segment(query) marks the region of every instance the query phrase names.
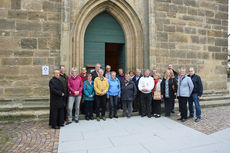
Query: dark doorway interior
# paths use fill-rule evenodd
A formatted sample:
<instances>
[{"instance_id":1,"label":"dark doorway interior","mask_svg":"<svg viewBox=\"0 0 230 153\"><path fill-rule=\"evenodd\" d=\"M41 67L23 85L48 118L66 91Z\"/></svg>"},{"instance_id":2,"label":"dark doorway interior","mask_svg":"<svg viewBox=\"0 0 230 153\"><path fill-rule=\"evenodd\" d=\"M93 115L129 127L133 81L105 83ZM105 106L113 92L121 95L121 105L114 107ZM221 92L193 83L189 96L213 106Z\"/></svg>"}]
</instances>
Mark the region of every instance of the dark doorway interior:
<instances>
[{"instance_id":1,"label":"dark doorway interior","mask_svg":"<svg viewBox=\"0 0 230 153\"><path fill-rule=\"evenodd\" d=\"M118 68L122 68L125 69L125 65L123 60L125 55L124 44L122 43L105 43L105 65L110 65L111 67L111 71L116 71L117 73Z\"/></svg>"}]
</instances>

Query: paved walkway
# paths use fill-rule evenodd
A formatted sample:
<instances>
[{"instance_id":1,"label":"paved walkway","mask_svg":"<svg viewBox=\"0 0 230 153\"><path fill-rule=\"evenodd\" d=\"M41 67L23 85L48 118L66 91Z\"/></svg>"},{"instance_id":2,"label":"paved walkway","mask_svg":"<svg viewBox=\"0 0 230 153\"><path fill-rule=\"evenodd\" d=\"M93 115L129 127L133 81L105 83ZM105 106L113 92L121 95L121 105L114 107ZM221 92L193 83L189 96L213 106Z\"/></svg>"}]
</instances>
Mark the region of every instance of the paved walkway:
<instances>
[{"instance_id":1,"label":"paved walkway","mask_svg":"<svg viewBox=\"0 0 230 153\"><path fill-rule=\"evenodd\" d=\"M144 117L144 118L137 116L129 119L125 118L113 119L108 119L105 121L87 121L83 120L78 123L74 123L61 129L60 131L58 152L61 153L230 153L230 128L218 132L210 135L205 134L183 125L170 119L163 117L157 119Z\"/></svg>"}]
</instances>

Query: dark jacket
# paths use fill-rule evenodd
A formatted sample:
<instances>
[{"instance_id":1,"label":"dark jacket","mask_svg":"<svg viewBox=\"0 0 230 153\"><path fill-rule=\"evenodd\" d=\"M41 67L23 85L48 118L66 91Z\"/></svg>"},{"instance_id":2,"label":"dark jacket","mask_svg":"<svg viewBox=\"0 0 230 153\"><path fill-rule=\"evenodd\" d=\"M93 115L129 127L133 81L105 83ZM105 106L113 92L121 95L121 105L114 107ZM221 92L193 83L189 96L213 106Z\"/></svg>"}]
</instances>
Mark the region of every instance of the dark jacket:
<instances>
[{"instance_id":1,"label":"dark jacket","mask_svg":"<svg viewBox=\"0 0 230 153\"><path fill-rule=\"evenodd\" d=\"M132 80L135 84L138 91L140 92L138 89L138 85L139 81L142 76L142 74L141 74L138 79L137 81L136 79L136 75L134 76Z\"/></svg>"},{"instance_id":2,"label":"dark jacket","mask_svg":"<svg viewBox=\"0 0 230 153\"><path fill-rule=\"evenodd\" d=\"M98 75L96 71L94 71L91 73L92 77L93 82L95 78L99 76Z\"/></svg>"},{"instance_id":3,"label":"dark jacket","mask_svg":"<svg viewBox=\"0 0 230 153\"><path fill-rule=\"evenodd\" d=\"M123 84L125 79L125 75L124 74L122 75L117 74L119 75L115 76L119 79L121 86Z\"/></svg>"},{"instance_id":4,"label":"dark jacket","mask_svg":"<svg viewBox=\"0 0 230 153\"><path fill-rule=\"evenodd\" d=\"M172 70L174 74L175 79L178 80L178 73L174 70Z\"/></svg>"},{"instance_id":5,"label":"dark jacket","mask_svg":"<svg viewBox=\"0 0 230 153\"><path fill-rule=\"evenodd\" d=\"M201 79L199 75L193 74L195 75L189 76L191 75L187 75L192 78L191 79L194 85L193 92L191 93L196 93L199 95L197 96L202 96L203 92L203 87Z\"/></svg>"},{"instance_id":6,"label":"dark jacket","mask_svg":"<svg viewBox=\"0 0 230 153\"><path fill-rule=\"evenodd\" d=\"M68 76L65 74L60 74L60 78L59 79L61 80L62 84L63 84L65 97L67 97L69 92L68 87Z\"/></svg>"},{"instance_id":7,"label":"dark jacket","mask_svg":"<svg viewBox=\"0 0 230 153\"><path fill-rule=\"evenodd\" d=\"M127 85L125 85L125 82L123 82L121 90L121 100L125 100L132 101L134 100L137 93L137 89L136 86L132 80L131 79Z\"/></svg>"},{"instance_id":8,"label":"dark jacket","mask_svg":"<svg viewBox=\"0 0 230 153\"><path fill-rule=\"evenodd\" d=\"M178 87L176 79L175 78L173 79L169 79L169 94L170 98L176 99L174 98L176 98L175 93L177 93L177 87ZM165 99L165 87L166 79L163 79L161 83L161 96L162 94ZM173 88L174 85L174 90Z\"/></svg>"},{"instance_id":9,"label":"dark jacket","mask_svg":"<svg viewBox=\"0 0 230 153\"><path fill-rule=\"evenodd\" d=\"M49 81L50 95L50 101L52 108L61 108L65 106L65 105L64 96L63 98L62 93L64 93L64 88L62 82L58 79L54 77Z\"/></svg>"}]
</instances>

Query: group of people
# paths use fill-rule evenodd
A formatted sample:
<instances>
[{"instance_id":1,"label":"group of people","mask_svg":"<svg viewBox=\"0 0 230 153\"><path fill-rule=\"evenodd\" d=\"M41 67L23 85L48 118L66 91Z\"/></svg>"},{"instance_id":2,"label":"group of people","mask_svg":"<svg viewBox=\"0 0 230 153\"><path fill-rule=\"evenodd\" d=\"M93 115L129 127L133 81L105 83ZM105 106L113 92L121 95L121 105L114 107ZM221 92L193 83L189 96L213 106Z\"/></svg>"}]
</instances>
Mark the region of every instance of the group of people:
<instances>
[{"instance_id":1,"label":"group of people","mask_svg":"<svg viewBox=\"0 0 230 153\"><path fill-rule=\"evenodd\" d=\"M53 78L49 81L50 93L50 120L49 125L56 130L65 125L71 124L73 120L72 113L73 115L73 107L75 107L74 111L74 121L78 124L80 110L85 113L85 120L93 120L95 112L97 121L106 120L106 116L105 115L107 103L109 103L109 118L118 118L117 112L120 107L123 111L123 117L131 118L132 112L138 112L142 117L146 116L150 118L153 117L159 118L161 115L161 104L164 103L165 116L170 116L171 113L175 113L174 111L175 99L178 98L179 102L179 111L181 116L178 120L185 122L187 118L187 104L189 101L189 118L193 118L194 116L193 104L195 103L196 113L196 122L200 121L201 117L201 109L199 104L199 100L203 92L203 88L201 79L195 72L194 68L190 67L188 76L186 74L186 70L182 68L178 73L173 70L172 64L169 64L168 69L166 70L162 79L160 73L155 69L152 70L152 76L150 76L150 69L145 69L143 76L140 69L136 69L135 73L132 71L128 73L124 74L123 69L118 69L118 75L115 71L111 71L111 66L107 65L104 72L100 64L96 64L95 69L92 73L88 73L85 67L81 68L81 72L79 75L77 68L72 68L70 77L65 74L65 68L62 64L59 69L55 69Z\"/></svg>"}]
</instances>

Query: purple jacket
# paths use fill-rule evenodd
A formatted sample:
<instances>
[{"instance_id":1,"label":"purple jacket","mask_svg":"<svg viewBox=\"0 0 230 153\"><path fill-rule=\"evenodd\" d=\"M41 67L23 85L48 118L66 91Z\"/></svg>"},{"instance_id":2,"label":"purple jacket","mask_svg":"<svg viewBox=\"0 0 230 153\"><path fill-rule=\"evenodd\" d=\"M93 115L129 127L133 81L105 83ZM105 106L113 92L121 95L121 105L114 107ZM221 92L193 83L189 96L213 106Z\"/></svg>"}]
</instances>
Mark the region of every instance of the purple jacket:
<instances>
[{"instance_id":1,"label":"purple jacket","mask_svg":"<svg viewBox=\"0 0 230 153\"><path fill-rule=\"evenodd\" d=\"M81 96L82 94L83 87L83 83L81 77L79 76L74 77L71 75L68 79L68 86L69 92L69 96L75 96L74 92L77 91L79 91L79 95L77 96Z\"/></svg>"}]
</instances>

